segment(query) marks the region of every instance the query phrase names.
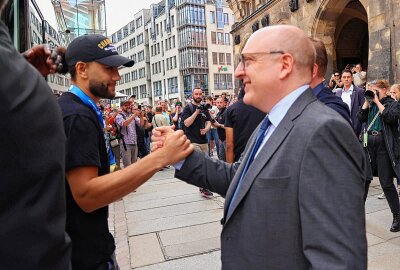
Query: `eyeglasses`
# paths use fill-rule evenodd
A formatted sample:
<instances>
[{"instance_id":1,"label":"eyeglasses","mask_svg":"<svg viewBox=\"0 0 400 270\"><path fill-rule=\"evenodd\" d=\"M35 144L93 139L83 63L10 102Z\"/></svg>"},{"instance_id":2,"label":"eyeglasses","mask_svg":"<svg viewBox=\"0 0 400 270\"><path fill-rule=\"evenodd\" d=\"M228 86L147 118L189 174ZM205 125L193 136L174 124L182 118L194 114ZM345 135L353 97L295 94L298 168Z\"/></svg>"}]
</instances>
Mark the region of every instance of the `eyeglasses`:
<instances>
[{"instance_id":1,"label":"eyeglasses","mask_svg":"<svg viewBox=\"0 0 400 270\"><path fill-rule=\"evenodd\" d=\"M243 65L243 69L246 69L252 61L253 61L257 58L256 56L268 55L273 54L285 54L285 52L281 51L272 51L268 52L264 52L248 53L241 54L239 60L242 64Z\"/></svg>"}]
</instances>

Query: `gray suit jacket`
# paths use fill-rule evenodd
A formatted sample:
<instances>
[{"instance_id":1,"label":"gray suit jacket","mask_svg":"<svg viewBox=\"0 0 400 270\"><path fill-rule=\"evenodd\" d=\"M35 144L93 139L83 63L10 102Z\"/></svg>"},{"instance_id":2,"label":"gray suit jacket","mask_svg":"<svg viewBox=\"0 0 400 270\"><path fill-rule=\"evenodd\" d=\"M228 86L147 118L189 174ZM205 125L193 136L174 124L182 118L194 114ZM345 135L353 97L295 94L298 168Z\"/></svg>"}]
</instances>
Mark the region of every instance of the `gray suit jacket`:
<instances>
[{"instance_id":1,"label":"gray suit jacket","mask_svg":"<svg viewBox=\"0 0 400 270\"><path fill-rule=\"evenodd\" d=\"M226 197L223 225L221 236L222 269L249 269L253 270L262 269L367 269L367 249L364 204L365 158L360 145L350 126L342 117L328 107L317 101L311 90L307 90L295 102L251 165L233 205L234 209L231 216L226 216L227 209L255 139L258 127L253 134L240 161L232 165L217 160L213 160L197 151L188 157L180 170L176 172L176 177L194 185L207 188Z\"/></svg>"}]
</instances>

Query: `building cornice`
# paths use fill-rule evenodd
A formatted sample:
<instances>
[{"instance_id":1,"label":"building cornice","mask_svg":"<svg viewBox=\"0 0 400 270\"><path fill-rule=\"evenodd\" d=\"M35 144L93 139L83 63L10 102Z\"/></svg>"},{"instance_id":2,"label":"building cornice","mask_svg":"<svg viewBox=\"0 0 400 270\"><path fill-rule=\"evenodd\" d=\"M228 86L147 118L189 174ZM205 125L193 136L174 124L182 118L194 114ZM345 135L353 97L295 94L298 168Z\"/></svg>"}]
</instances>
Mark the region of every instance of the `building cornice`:
<instances>
[{"instance_id":1,"label":"building cornice","mask_svg":"<svg viewBox=\"0 0 400 270\"><path fill-rule=\"evenodd\" d=\"M273 4L277 0L270 0L266 3L265 3L257 8L257 10L239 22L237 22L232 25L232 29L230 33L232 34L239 29L244 26L247 22L251 20L259 14L265 10Z\"/></svg>"}]
</instances>

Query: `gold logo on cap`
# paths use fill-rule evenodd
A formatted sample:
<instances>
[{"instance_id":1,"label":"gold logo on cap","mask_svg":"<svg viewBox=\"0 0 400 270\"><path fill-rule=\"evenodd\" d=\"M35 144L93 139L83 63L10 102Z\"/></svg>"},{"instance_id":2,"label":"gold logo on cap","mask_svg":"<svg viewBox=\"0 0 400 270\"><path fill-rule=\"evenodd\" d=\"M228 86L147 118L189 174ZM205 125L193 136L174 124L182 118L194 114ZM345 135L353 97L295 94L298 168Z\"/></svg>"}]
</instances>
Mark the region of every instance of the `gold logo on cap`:
<instances>
[{"instance_id":1,"label":"gold logo on cap","mask_svg":"<svg viewBox=\"0 0 400 270\"><path fill-rule=\"evenodd\" d=\"M111 44L113 42L109 39L107 38L103 40L98 44L98 46L100 49L104 49L107 45Z\"/></svg>"}]
</instances>

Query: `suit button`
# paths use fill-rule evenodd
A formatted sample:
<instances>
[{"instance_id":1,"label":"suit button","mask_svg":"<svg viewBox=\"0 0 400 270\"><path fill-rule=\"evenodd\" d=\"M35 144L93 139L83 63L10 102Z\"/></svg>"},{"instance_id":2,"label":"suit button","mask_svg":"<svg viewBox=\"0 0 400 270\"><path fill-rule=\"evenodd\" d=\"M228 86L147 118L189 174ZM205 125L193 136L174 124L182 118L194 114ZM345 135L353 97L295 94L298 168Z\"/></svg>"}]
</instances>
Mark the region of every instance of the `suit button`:
<instances>
[{"instance_id":1,"label":"suit button","mask_svg":"<svg viewBox=\"0 0 400 270\"><path fill-rule=\"evenodd\" d=\"M227 241L231 241L233 239L230 237L226 237L225 240Z\"/></svg>"}]
</instances>

